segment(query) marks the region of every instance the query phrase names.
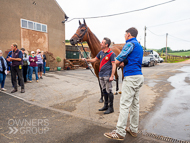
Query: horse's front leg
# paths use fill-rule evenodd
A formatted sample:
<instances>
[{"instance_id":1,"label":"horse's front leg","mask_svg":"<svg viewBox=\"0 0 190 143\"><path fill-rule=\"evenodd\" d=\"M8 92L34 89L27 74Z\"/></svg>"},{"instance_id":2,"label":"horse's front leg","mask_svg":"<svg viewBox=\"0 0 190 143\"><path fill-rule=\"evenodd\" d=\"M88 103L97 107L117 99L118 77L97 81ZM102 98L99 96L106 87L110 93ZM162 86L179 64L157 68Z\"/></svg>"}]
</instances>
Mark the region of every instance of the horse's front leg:
<instances>
[{"instance_id":1,"label":"horse's front leg","mask_svg":"<svg viewBox=\"0 0 190 143\"><path fill-rule=\"evenodd\" d=\"M101 95L100 100L99 98L99 103L103 103L104 102L103 97L104 93L103 95L103 90L100 83L99 76L99 63L94 63L93 68L94 66L94 71L97 77L100 89Z\"/></svg>"}]
</instances>

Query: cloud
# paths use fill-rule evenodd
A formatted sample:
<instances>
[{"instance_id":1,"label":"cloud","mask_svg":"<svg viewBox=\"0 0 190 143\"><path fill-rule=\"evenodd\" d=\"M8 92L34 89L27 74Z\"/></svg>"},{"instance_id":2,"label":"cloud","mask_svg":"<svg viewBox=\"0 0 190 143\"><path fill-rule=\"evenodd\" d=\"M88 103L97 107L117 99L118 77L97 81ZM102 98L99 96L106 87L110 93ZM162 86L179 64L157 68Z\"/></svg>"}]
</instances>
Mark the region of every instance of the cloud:
<instances>
[{"instance_id":1,"label":"cloud","mask_svg":"<svg viewBox=\"0 0 190 143\"><path fill-rule=\"evenodd\" d=\"M105 37L109 37L113 41L116 43L124 43L124 36L126 29L132 27L136 27L139 32L137 39L140 40L141 44L144 45L144 27L149 26L161 24L183 19L190 18L189 14L190 12L189 6L190 2L189 0L176 0L176 1L163 5L152 8L142 11L125 14L111 17L90 19L86 19L86 23L93 33L98 37L100 41ZM79 1L77 0L56 0L69 17L69 20L76 17L88 17L106 15L124 12L143 8L160 3L166 2L169 0L136 0L132 1L126 0L98 0L94 1L84 0ZM164 35L162 36L157 36L153 34L147 30L147 35L146 42L147 48L152 49L158 49L162 48L166 46L166 38L165 34L167 33L176 37L190 41L190 28L189 26L190 20L186 20L188 21L183 21L165 25L154 27L150 27L149 30L158 35ZM190 49L190 42L187 42L168 36L168 46L173 50L186 49ZM78 27L78 20L73 20L73 21L66 23L66 39L70 39L71 37L76 31Z\"/></svg>"}]
</instances>

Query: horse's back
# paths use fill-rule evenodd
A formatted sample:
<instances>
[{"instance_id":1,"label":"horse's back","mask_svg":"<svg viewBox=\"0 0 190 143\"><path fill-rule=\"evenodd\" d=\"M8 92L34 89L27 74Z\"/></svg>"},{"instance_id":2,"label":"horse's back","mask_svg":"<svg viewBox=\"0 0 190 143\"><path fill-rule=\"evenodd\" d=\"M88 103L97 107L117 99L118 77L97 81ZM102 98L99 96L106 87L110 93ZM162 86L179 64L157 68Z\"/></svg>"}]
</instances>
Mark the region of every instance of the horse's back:
<instances>
[{"instance_id":1,"label":"horse's back","mask_svg":"<svg viewBox=\"0 0 190 143\"><path fill-rule=\"evenodd\" d=\"M117 55L115 56L119 55L124 45L125 44L112 44L114 45L110 46L110 49Z\"/></svg>"}]
</instances>

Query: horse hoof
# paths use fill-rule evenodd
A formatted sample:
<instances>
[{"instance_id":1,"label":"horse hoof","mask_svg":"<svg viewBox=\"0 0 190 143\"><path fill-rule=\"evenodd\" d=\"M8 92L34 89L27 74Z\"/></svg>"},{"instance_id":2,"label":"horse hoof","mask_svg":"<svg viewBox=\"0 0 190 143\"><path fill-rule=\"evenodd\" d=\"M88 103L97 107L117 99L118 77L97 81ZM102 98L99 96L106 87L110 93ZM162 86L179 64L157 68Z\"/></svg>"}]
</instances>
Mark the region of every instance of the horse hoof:
<instances>
[{"instance_id":1,"label":"horse hoof","mask_svg":"<svg viewBox=\"0 0 190 143\"><path fill-rule=\"evenodd\" d=\"M99 103L103 103L104 102L102 98L101 100L100 98Z\"/></svg>"},{"instance_id":2,"label":"horse hoof","mask_svg":"<svg viewBox=\"0 0 190 143\"><path fill-rule=\"evenodd\" d=\"M117 92L113 95L118 95L118 92Z\"/></svg>"}]
</instances>

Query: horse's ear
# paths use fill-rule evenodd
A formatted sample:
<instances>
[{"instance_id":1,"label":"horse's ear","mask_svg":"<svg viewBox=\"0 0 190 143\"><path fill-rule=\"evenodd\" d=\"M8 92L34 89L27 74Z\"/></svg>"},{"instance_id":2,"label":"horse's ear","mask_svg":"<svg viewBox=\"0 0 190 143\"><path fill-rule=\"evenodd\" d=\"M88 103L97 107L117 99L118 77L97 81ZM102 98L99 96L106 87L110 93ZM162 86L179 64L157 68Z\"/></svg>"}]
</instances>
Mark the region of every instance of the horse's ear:
<instances>
[{"instance_id":1,"label":"horse's ear","mask_svg":"<svg viewBox=\"0 0 190 143\"><path fill-rule=\"evenodd\" d=\"M85 19L83 19L84 25L86 25Z\"/></svg>"},{"instance_id":2,"label":"horse's ear","mask_svg":"<svg viewBox=\"0 0 190 143\"><path fill-rule=\"evenodd\" d=\"M79 21L79 25L81 25L80 19Z\"/></svg>"}]
</instances>

